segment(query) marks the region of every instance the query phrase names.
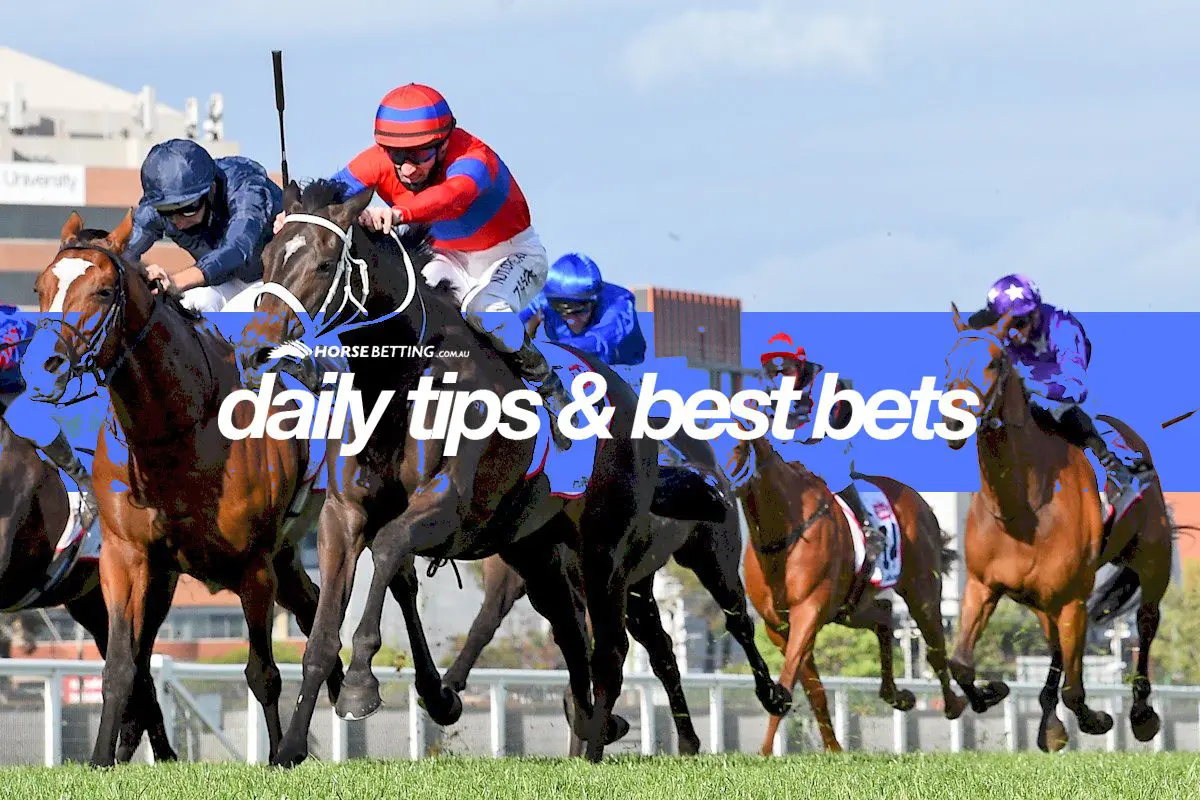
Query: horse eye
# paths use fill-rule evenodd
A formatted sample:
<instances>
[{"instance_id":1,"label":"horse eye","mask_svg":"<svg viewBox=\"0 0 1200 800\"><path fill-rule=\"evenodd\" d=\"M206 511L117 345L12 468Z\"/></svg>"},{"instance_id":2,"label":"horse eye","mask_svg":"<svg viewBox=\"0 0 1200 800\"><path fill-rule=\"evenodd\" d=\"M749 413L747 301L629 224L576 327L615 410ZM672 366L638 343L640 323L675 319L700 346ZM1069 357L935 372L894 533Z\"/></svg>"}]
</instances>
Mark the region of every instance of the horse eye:
<instances>
[{"instance_id":1,"label":"horse eye","mask_svg":"<svg viewBox=\"0 0 1200 800\"><path fill-rule=\"evenodd\" d=\"M336 266L336 262L332 260L328 260L320 263L317 268L317 272L325 273L332 272Z\"/></svg>"},{"instance_id":2,"label":"horse eye","mask_svg":"<svg viewBox=\"0 0 1200 800\"><path fill-rule=\"evenodd\" d=\"M110 287L107 287L97 290L95 294L99 298L105 300L111 299L114 295L114 290Z\"/></svg>"}]
</instances>

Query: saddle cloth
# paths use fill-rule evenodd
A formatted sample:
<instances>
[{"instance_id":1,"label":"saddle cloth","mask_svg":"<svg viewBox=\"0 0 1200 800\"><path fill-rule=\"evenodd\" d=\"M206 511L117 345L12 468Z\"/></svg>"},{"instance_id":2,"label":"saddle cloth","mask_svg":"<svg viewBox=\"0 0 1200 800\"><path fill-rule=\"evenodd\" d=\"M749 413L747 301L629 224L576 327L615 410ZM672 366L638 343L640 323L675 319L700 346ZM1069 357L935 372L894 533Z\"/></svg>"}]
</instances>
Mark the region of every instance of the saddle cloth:
<instances>
[{"instance_id":1,"label":"saddle cloth","mask_svg":"<svg viewBox=\"0 0 1200 800\"><path fill-rule=\"evenodd\" d=\"M877 560L870 581L871 585L879 589L893 588L900 578L902 559L902 546L898 524L891 504L886 495L869 481L858 478L859 494L875 525L885 530L884 547ZM865 559L865 535L850 507L840 495L834 494L850 527L855 553L855 571L862 569Z\"/></svg>"},{"instance_id":2,"label":"saddle cloth","mask_svg":"<svg viewBox=\"0 0 1200 800\"><path fill-rule=\"evenodd\" d=\"M599 437L589 436L579 440L573 440L570 448L564 452L555 446L550 432L551 420L543 404L536 407L539 424L532 458L525 477L530 480L543 473L549 481L552 496L570 499L578 498L587 490L593 470ZM571 388L576 375L592 371L590 367L580 358L565 348L553 343L538 340L534 343L546 358L549 365L558 376L572 400L578 399ZM597 411L609 406L611 402L606 394L596 405ZM579 412L574 419L575 426L582 427L588 421ZM533 389L532 385L525 381L526 387Z\"/></svg>"}]
</instances>

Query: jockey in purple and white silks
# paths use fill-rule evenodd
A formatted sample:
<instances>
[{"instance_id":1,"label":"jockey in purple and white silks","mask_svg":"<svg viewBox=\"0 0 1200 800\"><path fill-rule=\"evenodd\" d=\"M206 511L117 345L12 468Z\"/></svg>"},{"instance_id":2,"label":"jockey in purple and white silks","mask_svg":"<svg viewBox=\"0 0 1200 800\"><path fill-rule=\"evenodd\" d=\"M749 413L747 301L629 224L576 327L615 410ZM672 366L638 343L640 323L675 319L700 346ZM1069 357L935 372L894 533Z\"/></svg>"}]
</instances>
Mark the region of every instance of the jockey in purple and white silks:
<instances>
[{"instance_id":1,"label":"jockey in purple and white silks","mask_svg":"<svg viewBox=\"0 0 1200 800\"><path fill-rule=\"evenodd\" d=\"M1091 450L1101 465L1120 488L1113 505L1114 518L1119 519L1132 504L1142 497L1152 479L1153 472L1138 461L1132 469L1112 453L1096 428L1090 415L1080 407L1088 397L1087 374L1092 348L1083 326L1073 314L1043 301L1036 283L1026 276L1011 273L997 281L989 289L986 313L998 320L1007 316L1005 347L1030 397L1032 416L1040 427L1063 438L1075 446Z\"/></svg>"}]
</instances>

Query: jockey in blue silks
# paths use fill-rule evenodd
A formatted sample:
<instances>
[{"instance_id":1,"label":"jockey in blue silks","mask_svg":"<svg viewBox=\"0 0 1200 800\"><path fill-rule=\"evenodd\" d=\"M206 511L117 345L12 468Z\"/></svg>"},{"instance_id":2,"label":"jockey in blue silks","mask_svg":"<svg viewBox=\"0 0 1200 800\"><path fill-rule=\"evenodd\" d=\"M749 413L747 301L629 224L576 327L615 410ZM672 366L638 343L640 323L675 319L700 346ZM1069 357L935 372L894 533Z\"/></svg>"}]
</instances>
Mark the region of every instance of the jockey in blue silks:
<instances>
[{"instance_id":1,"label":"jockey in blue silks","mask_svg":"<svg viewBox=\"0 0 1200 800\"><path fill-rule=\"evenodd\" d=\"M640 385L640 367L645 360L647 345L641 329L633 293L626 288L604 281L598 267L592 259L582 253L567 253L551 264L543 290L519 313L532 339L541 324L548 340L594 354L602 361L615 369L637 391Z\"/></svg>"},{"instance_id":2,"label":"jockey in blue silks","mask_svg":"<svg viewBox=\"0 0 1200 800\"><path fill-rule=\"evenodd\" d=\"M1008 317L1004 334L1005 347L1030 397L1031 413L1038 426L1076 446L1090 450L1120 489L1113 503L1113 519L1119 519L1132 504L1142 497L1152 480L1153 470L1138 460L1132 468L1123 463L1109 448L1097 430L1091 417L1081 406L1088 396L1087 374L1092 348L1083 326L1073 314L1042 301L1039 288L1029 277L1012 273L996 281L989 290L987 306L981 313L996 321Z\"/></svg>"},{"instance_id":3,"label":"jockey in blue silks","mask_svg":"<svg viewBox=\"0 0 1200 800\"><path fill-rule=\"evenodd\" d=\"M22 360L36 327L34 322L19 315L19 310L12 306L0 304L0 412L11 429L42 452L77 485L80 494L79 523L85 532L97 522L98 511L88 465L83 463L72 444L72 439L93 449L107 410L107 398L103 393L62 409L36 400L26 390L27 384L22 375ZM83 386L80 393L85 396L89 387Z\"/></svg>"},{"instance_id":4,"label":"jockey in blue silks","mask_svg":"<svg viewBox=\"0 0 1200 800\"><path fill-rule=\"evenodd\" d=\"M804 347L796 345L787 333L779 333L768 339L768 349L759 356L764 372L764 380L760 388L767 392L780 389L784 378L790 376L795 378L794 389L803 391L801 398L794 401L786 411L787 428L793 434L791 439L778 439L769 431L765 434L767 440L786 463L799 463L823 480L831 492L839 494L857 518L865 538L866 559L873 562L883 550L885 542L882 532L877 528L860 495L852 472L852 441L835 439L829 435L817 440L805 428L813 419L815 400L813 394L817 376L825 369L822 365L809 361ZM842 430L849 422L852 410L848 402L839 399L831 408L829 427ZM740 469L729 476L735 488L743 486L756 469L751 448ZM839 376L834 391L849 388L849 383ZM771 416L774 407L769 406L760 410Z\"/></svg>"}]
</instances>

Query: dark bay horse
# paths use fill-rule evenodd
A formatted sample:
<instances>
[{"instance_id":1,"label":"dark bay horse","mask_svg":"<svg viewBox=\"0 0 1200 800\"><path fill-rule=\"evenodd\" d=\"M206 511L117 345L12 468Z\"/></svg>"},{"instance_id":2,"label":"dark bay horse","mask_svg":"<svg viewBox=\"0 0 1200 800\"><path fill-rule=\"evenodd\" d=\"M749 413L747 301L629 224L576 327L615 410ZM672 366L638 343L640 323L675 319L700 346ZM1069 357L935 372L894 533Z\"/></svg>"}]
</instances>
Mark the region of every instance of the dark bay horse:
<instances>
[{"instance_id":1,"label":"dark bay horse","mask_svg":"<svg viewBox=\"0 0 1200 800\"><path fill-rule=\"evenodd\" d=\"M653 671L666 690L678 736L680 754L698 754L701 742L694 728L681 681L672 640L663 628L653 592L655 573L673 557L682 566L692 571L724 612L728 631L745 651L754 675L758 698L769 714L785 715L791 706L791 694L771 679L769 669L756 646L754 625L747 612L746 592L740 574L741 536L735 507L724 522L683 522L651 514L651 548L633 569L629 594L627 627L632 637L646 648ZM443 682L458 691L465 688L470 671L515 603L526 594L526 585L518 572L495 555L483 561L484 602L470 629L464 647L446 673Z\"/></svg>"},{"instance_id":2,"label":"dark bay horse","mask_svg":"<svg viewBox=\"0 0 1200 800\"><path fill-rule=\"evenodd\" d=\"M1098 567L1112 562L1123 569L1111 592L1143 590L1137 617L1139 652L1130 717L1132 731L1140 741L1150 741L1160 729L1159 717L1150 705L1149 655L1160 617L1159 605L1170 580L1174 529L1157 476L1143 498L1115 525L1104 517L1095 473L1083 450L1042 429L1030 414L1028 394L1002 342L1006 320L968 325L952 304L958 338L947 356L946 389L968 389L982 400L972 411L979 423L975 433L982 489L973 496L965 531L966 581L957 643L950 668L977 712L998 704L1010 691L1002 681L975 686L974 648L999 600L1006 595L1030 609L1039 619L1051 653L1051 666L1040 700L1043 711L1037 745L1044 751L1059 751L1069 739L1056 713L1060 684L1063 704L1075 714L1083 732L1096 735L1108 732L1114 723L1110 715L1087 707L1082 677L1089 601ZM1102 417L1132 448L1151 458L1143 440L1119 419ZM965 438L947 442L954 450L963 447ZM962 423L946 419L949 428Z\"/></svg>"},{"instance_id":3,"label":"dark bay horse","mask_svg":"<svg viewBox=\"0 0 1200 800\"><path fill-rule=\"evenodd\" d=\"M101 590L98 563L82 558L56 580L49 580L57 543L69 520L69 497L57 469L40 458L36 449L8 427L3 418L4 396L0 394L0 611L8 612L64 605L70 615L92 635L103 658L107 652L108 616ZM172 761L178 758L167 737L153 681L138 683L136 718L123 724L116 760L128 762L137 748L143 730L147 730L155 761Z\"/></svg>"},{"instance_id":4,"label":"dark bay horse","mask_svg":"<svg viewBox=\"0 0 1200 800\"><path fill-rule=\"evenodd\" d=\"M343 201L339 184L316 180L302 191L293 182L285 190L285 224L263 253L265 291L239 348L248 384L275 368L277 349L307 334L306 318L339 324L338 339L349 346L408 346L410 354L380 360L354 350L349 365L364 402L371 408L386 390L398 393L362 452L347 456L336 439L330 439L329 488L319 527L322 598L310 647L305 651L304 686L276 764L296 764L307 755L306 733L315 709L314 687L338 661L339 627L346 610L356 561L365 546L372 550L374 571L361 622L353 638L353 657L336 710L345 718L363 718L380 708L379 684L369 664L382 643L379 628L385 590L391 589L405 615L416 672L416 688L434 722L450 725L462 712L458 694L442 684L417 614L414 554L435 559L479 559L498 553L525 578L532 605L549 621L570 671L576 734L587 743L586 757L599 762L605 745L628 732L628 723L611 713L621 689L630 570L648 546L647 515L672 501L658 492L663 483L690 489L692 519L724 518L724 509L712 494L707 504L696 501L705 493L658 464L655 440L631 438L637 395L615 372L589 355L578 352L580 361L607 381L606 401L613 410L608 438L598 443L589 487L576 498L555 497L544 474L526 479L536 441L499 436L463 441L458 453L447 457L443 440L420 440L408 434L411 421L434 427L434 407L423 420L411 420L407 395L426 374L440 387L447 372L457 373L456 390L485 390L501 397L524 386L509 363L465 322L448 287L427 287L419 272L432 256L427 230L415 227L399 238L369 234L355 222L372 197L370 189ZM578 551L586 599L567 573L565 547ZM344 317L345 300L329 319L317 312L340 297L353 298ZM309 358L310 389L318 389L316 360ZM591 638L585 623L585 605L591 621ZM473 411L473 426L483 419Z\"/></svg>"},{"instance_id":5,"label":"dark bay horse","mask_svg":"<svg viewBox=\"0 0 1200 800\"><path fill-rule=\"evenodd\" d=\"M752 603L766 623L767 632L786 657L779 682L790 691L798 676L814 713L826 751L840 752L814 656L814 640L822 627L831 622L876 632L880 648L881 678L880 697L894 708L906 712L916 704L913 693L895 687L893 667L893 617L891 605L874 586L859 584L851 526L826 482L797 462L786 462L763 436L738 442L732 450L730 472L738 470L753 452L754 472L739 493L750 531L745 558L745 578ZM927 645L928 660L941 682L947 719L957 719L965 709L967 702L953 691L945 656L945 636L941 617L942 576L956 558L931 507L915 489L887 477L858 475L884 493L894 509L903 553L900 575L894 589L903 598ZM760 754L770 755L782 716L771 716Z\"/></svg>"},{"instance_id":6,"label":"dark bay horse","mask_svg":"<svg viewBox=\"0 0 1200 800\"><path fill-rule=\"evenodd\" d=\"M62 231L60 251L37 279L43 318L25 356L34 371L30 389L38 397L58 402L77 377L90 372L109 393L111 409L100 435L92 469L103 537L100 560L100 579L109 619L101 720L91 764L112 765L118 724L134 713L135 686L149 680L149 657L181 572L231 590L240 596L249 631L248 684L265 711L272 752L282 736L277 705L282 683L272 655L271 629L275 600L295 614L302 631L310 630L319 594L296 558L295 541L303 531L285 523L308 462L307 443L267 438L230 441L218 428L220 400L240 386L232 345L198 315L184 308L174 293L154 290L143 267L122 257L134 225L130 213L112 233L85 229L79 214L72 214ZM335 697L342 677L339 669L330 674L329 691ZM235 413L235 423L246 425L250 413ZM307 503L319 502L317 495L307 495Z\"/></svg>"}]
</instances>

